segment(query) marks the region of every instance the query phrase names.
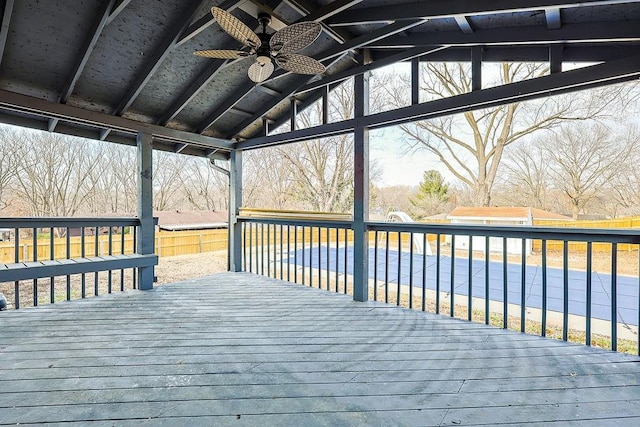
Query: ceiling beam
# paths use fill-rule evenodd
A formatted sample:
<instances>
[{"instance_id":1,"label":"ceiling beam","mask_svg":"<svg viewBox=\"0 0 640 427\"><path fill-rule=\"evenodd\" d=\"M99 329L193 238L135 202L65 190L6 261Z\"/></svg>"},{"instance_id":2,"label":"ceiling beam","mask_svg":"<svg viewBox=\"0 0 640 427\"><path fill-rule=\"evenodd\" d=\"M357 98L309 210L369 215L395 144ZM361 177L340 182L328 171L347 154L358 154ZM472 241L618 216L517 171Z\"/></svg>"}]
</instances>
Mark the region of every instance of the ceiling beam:
<instances>
[{"instance_id":1,"label":"ceiling beam","mask_svg":"<svg viewBox=\"0 0 640 427\"><path fill-rule=\"evenodd\" d=\"M267 13L271 16L271 20L268 26L275 31L278 31L287 26L287 25L282 18L277 15L271 7L256 0L245 0L238 3L238 8L240 9L257 20L260 13Z\"/></svg>"},{"instance_id":2,"label":"ceiling beam","mask_svg":"<svg viewBox=\"0 0 640 427\"><path fill-rule=\"evenodd\" d=\"M462 32L466 34L470 34L474 32L473 28L470 21L469 20L466 16L462 15L455 15L454 18L458 26Z\"/></svg>"},{"instance_id":3,"label":"ceiling beam","mask_svg":"<svg viewBox=\"0 0 640 427\"><path fill-rule=\"evenodd\" d=\"M71 73L65 84L63 89L59 97L58 101L65 104L73 91L81 74L87 63L89 58L92 53L103 30L107 24L108 18L117 0L108 0L103 6L95 20L89 34L84 43L80 53Z\"/></svg>"},{"instance_id":4,"label":"ceiling beam","mask_svg":"<svg viewBox=\"0 0 640 427\"><path fill-rule=\"evenodd\" d=\"M256 90L257 90L271 96L280 96L282 93L279 91L270 88L265 85L256 85Z\"/></svg>"},{"instance_id":5,"label":"ceiling beam","mask_svg":"<svg viewBox=\"0 0 640 427\"><path fill-rule=\"evenodd\" d=\"M251 117L252 115L252 113L247 111L242 110L234 107L235 108L230 109L230 112L236 115L239 115L245 117Z\"/></svg>"},{"instance_id":6,"label":"ceiling beam","mask_svg":"<svg viewBox=\"0 0 640 427\"><path fill-rule=\"evenodd\" d=\"M212 24L213 24L215 20L212 14L209 12L194 22L181 34L176 42L176 46L179 46L186 42L197 35ZM239 2L235 0L227 0L218 6L216 6L229 12L230 12L237 8Z\"/></svg>"},{"instance_id":7,"label":"ceiling beam","mask_svg":"<svg viewBox=\"0 0 640 427\"><path fill-rule=\"evenodd\" d=\"M338 83L334 83L323 87L322 90L318 90L310 94L306 98L306 99L298 104L297 107L298 112L301 112L308 108L322 98L326 96L328 97L329 92L342 83L340 82ZM280 116L270 121L270 129L276 129L285 123L290 120L290 111L288 110L283 112ZM251 137L256 136L254 132ZM323 107L324 110L324 104Z\"/></svg>"},{"instance_id":8,"label":"ceiling beam","mask_svg":"<svg viewBox=\"0 0 640 427\"><path fill-rule=\"evenodd\" d=\"M314 6L309 0L286 0L284 1L304 17L300 20L319 22L322 26L324 31L332 38L340 44L354 37L344 29L332 28L324 22L322 22L337 14L346 10L362 2L364 0L336 0L323 7L318 8L314 10Z\"/></svg>"},{"instance_id":9,"label":"ceiling beam","mask_svg":"<svg viewBox=\"0 0 640 427\"><path fill-rule=\"evenodd\" d=\"M49 101L4 90L0 90L0 108L21 113L25 113L82 125L99 129L107 129L128 134L135 134L141 131L149 133L158 138L173 142L185 143L196 146L210 148L228 150L232 148L231 141L191 133L136 121L117 116Z\"/></svg>"},{"instance_id":10,"label":"ceiling beam","mask_svg":"<svg viewBox=\"0 0 640 427\"><path fill-rule=\"evenodd\" d=\"M0 29L0 64L1 64L3 57L9 30L14 3L14 0L5 0L3 11L2 19Z\"/></svg>"},{"instance_id":11,"label":"ceiling beam","mask_svg":"<svg viewBox=\"0 0 640 427\"><path fill-rule=\"evenodd\" d=\"M355 25L373 23L386 23L394 21L420 18L429 19L452 17L459 15L471 16L544 10L555 8L567 8L632 3L630 0L586 0L578 1L548 0L512 0L468 1L431 0L427 1L373 7L367 8L351 9L337 15L328 21L328 25L335 26Z\"/></svg>"},{"instance_id":12,"label":"ceiling beam","mask_svg":"<svg viewBox=\"0 0 640 427\"><path fill-rule=\"evenodd\" d=\"M549 29L560 29L562 26L560 8L551 8L545 10L545 17L548 30Z\"/></svg>"},{"instance_id":13,"label":"ceiling beam","mask_svg":"<svg viewBox=\"0 0 640 427\"><path fill-rule=\"evenodd\" d=\"M155 123L163 126L165 125L179 114L186 106L206 85L212 81L222 68L223 64L227 61L217 60L211 63L203 72L198 75L170 106L160 119L158 119Z\"/></svg>"},{"instance_id":14,"label":"ceiling beam","mask_svg":"<svg viewBox=\"0 0 640 427\"><path fill-rule=\"evenodd\" d=\"M323 62L342 55L349 51L360 47L372 42L406 30L422 23L424 21L418 20L391 24L379 29L355 38L341 45L326 50L318 55L313 56L319 61ZM245 81L236 91L206 117L195 129L196 133L201 133L212 125L225 113L239 102L254 88L256 84L250 81ZM280 69L268 80L262 83L266 83L274 79L290 74ZM285 98L291 95L289 93Z\"/></svg>"},{"instance_id":15,"label":"ceiling beam","mask_svg":"<svg viewBox=\"0 0 640 427\"><path fill-rule=\"evenodd\" d=\"M195 132L200 134L215 123L220 117L226 113L242 100L249 93L254 89L255 83L249 80L245 80L236 90L211 112L207 115L203 121L194 129Z\"/></svg>"},{"instance_id":16,"label":"ceiling beam","mask_svg":"<svg viewBox=\"0 0 640 427\"><path fill-rule=\"evenodd\" d=\"M428 55L448 48L445 46L421 46L397 52L385 57L367 64L353 67L343 71L312 82L299 89L295 94L299 94L314 90L326 85L345 80L351 77L389 65L399 62Z\"/></svg>"},{"instance_id":17,"label":"ceiling beam","mask_svg":"<svg viewBox=\"0 0 640 427\"><path fill-rule=\"evenodd\" d=\"M194 15L198 10L208 0L191 0L189 4L184 7L182 15L178 18L176 23L163 40L158 48L152 55L150 60L146 63L141 73L137 75L132 85L131 84L126 93L114 111L114 115L121 115L130 107L173 48L175 47L180 36L186 29L192 20Z\"/></svg>"},{"instance_id":18,"label":"ceiling beam","mask_svg":"<svg viewBox=\"0 0 640 427\"><path fill-rule=\"evenodd\" d=\"M391 36L379 41L372 42L368 47L375 48L408 48L423 45L466 46L488 46L568 44L575 43L603 43L640 41L640 20L617 22L614 26L609 22L566 24L561 29L549 31L543 26L518 27L517 29L506 28L478 30L471 34L464 34L458 31L435 32L423 33L416 32L406 35Z\"/></svg>"},{"instance_id":19,"label":"ceiling beam","mask_svg":"<svg viewBox=\"0 0 640 427\"><path fill-rule=\"evenodd\" d=\"M162 116L155 123L163 126L165 125L175 118L204 87L212 81L221 70L226 61L220 60L216 60L205 70L197 76L172 104Z\"/></svg>"},{"instance_id":20,"label":"ceiling beam","mask_svg":"<svg viewBox=\"0 0 640 427\"><path fill-rule=\"evenodd\" d=\"M165 125L179 114L187 105L192 100L228 65L236 61L215 60L211 60L208 66L195 78L190 82L186 89L181 92L177 98L173 101L171 105L164 113L161 118L155 122L160 125ZM238 46L234 43L223 48L235 49Z\"/></svg>"},{"instance_id":21,"label":"ceiling beam","mask_svg":"<svg viewBox=\"0 0 640 427\"><path fill-rule=\"evenodd\" d=\"M208 13L197 20L192 24L184 31L176 42L176 46L179 46L191 39L214 23L214 18L212 14Z\"/></svg>"},{"instance_id":22,"label":"ceiling beam","mask_svg":"<svg viewBox=\"0 0 640 427\"><path fill-rule=\"evenodd\" d=\"M131 2L131 0L118 0L111 10L107 19L106 25L109 25Z\"/></svg>"},{"instance_id":23,"label":"ceiling beam","mask_svg":"<svg viewBox=\"0 0 640 427\"><path fill-rule=\"evenodd\" d=\"M358 125L372 129L384 127L450 115L478 109L491 107L534 99L637 79L640 75L640 55L616 60L605 63L505 85L486 89L370 115L360 118L307 128L302 130L251 139L237 143L235 148L240 150L257 148L263 146L276 145L347 133L354 129L358 120Z\"/></svg>"},{"instance_id":24,"label":"ceiling beam","mask_svg":"<svg viewBox=\"0 0 640 427\"><path fill-rule=\"evenodd\" d=\"M320 7L316 11L312 11L312 3L307 0L285 0L285 2L291 5L299 11L304 11L304 15L309 15L304 19L318 22L327 20L333 16L345 11L350 8L362 2L364 0L335 0L331 2L324 7Z\"/></svg>"},{"instance_id":25,"label":"ceiling beam","mask_svg":"<svg viewBox=\"0 0 640 427\"><path fill-rule=\"evenodd\" d=\"M563 62L595 62L608 61L633 55L638 52L638 43L622 43L614 45L601 44L597 45L591 45L569 44L563 47ZM513 46L489 46L483 47L483 62L549 62L549 45L539 45L529 46L515 45ZM433 53L424 59L432 62L466 62L470 60L473 47L452 47ZM385 58L394 52L372 49L372 57L375 61Z\"/></svg>"},{"instance_id":26,"label":"ceiling beam","mask_svg":"<svg viewBox=\"0 0 640 427\"><path fill-rule=\"evenodd\" d=\"M351 50L356 49L383 39L392 36L410 29L423 23L423 20L412 20L408 21L395 23L390 24L376 30L366 33L345 43L326 50L319 54L314 56L314 58L321 62L341 55Z\"/></svg>"}]
</instances>

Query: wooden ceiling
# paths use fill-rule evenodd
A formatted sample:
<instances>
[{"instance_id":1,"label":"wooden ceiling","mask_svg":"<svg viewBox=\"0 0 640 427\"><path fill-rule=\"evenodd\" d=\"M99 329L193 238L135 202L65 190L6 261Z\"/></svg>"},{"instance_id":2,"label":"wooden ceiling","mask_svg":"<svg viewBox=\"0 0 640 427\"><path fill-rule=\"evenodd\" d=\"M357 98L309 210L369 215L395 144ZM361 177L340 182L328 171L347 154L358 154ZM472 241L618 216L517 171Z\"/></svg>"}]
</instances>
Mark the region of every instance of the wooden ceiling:
<instances>
[{"instance_id":1,"label":"wooden ceiling","mask_svg":"<svg viewBox=\"0 0 640 427\"><path fill-rule=\"evenodd\" d=\"M19 0L4 0L2 7L2 24L0 31L0 122L133 145L137 131L152 132L157 149L202 156L226 155L231 149L256 147L269 142L262 134L263 119L277 124L288 118L292 97L301 108L321 98L328 88L351 76L392 63L417 58L424 61L470 61L472 49L481 49L483 61L548 61L552 52L560 52L564 61L602 62L623 65L609 67L607 76L637 78L640 31L640 1L430 0L267 0L216 1L208 0ZM313 76L291 74L279 69L266 81L257 85L246 76L251 59L219 60L196 57L193 52L200 49L237 49L241 45L217 26L210 11L213 5L227 10L251 28L258 30L257 14L264 12L273 15L270 32L305 19L320 22L324 28L319 38L303 52L326 65L326 74ZM485 95L507 103L503 92ZM411 112L394 112L394 120Z\"/></svg>"}]
</instances>

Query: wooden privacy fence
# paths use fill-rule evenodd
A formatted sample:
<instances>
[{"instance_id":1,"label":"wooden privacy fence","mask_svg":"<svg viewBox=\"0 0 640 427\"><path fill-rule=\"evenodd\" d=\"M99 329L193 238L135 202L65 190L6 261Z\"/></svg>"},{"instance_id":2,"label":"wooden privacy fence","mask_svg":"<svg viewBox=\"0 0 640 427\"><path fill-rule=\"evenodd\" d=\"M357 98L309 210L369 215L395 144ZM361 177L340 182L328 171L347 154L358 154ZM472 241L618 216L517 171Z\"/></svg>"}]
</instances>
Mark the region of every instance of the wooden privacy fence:
<instances>
[{"instance_id":1,"label":"wooden privacy fence","mask_svg":"<svg viewBox=\"0 0 640 427\"><path fill-rule=\"evenodd\" d=\"M155 233L155 254L159 256L168 256L185 255L212 251L223 250L227 249L228 229L212 229L169 232L160 231ZM47 235L38 240L37 247L38 260L73 258L80 257L82 252L82 241L80 236L70 237L69 254L67 254L66 237L55 238L53 244L53 258L51 254L51 248L49 236ZM84 253L89 254L107 255L109 251L109 238L107 234L97 236L97 243L95 236L85 236ZM132 234L124 234L124 251L122 251L122 240L120 235L112 237L112 253L134 254L133 239ZM21 239L18 262L33 261L34 252L33 239ZM0 242L0 262L6 263L15 262L15 249L13 241Z\"/></svg>"},{"instance_id":2,"label":"wooden privacy fence","mask_svg":"<svg viewBox=\"0 0 640 427\"><path fill-rule=\"evenodd\" d=\"M534 226L554 227L565 228L610 229L630 229L637 228L640 235L640 216L636 216L616 219L598 220L554 221L556 220L534 220ZM609 252L611 249L611 243L594 242L592 249L595 252ZM571 251L586 251L586 242L568 242L568 249ZM547 250L554 250L559 251L563 249L563 241L553 241L549 240L547 243ZM618 251L637 251L639 246L631 244L620 243L616 245ZM541 251L542 244L540 240L533 240L532 245L532 249L537 252Z\"/></svg>"},{"instance_id":3,"label":"wooden privacy fence","mask_svg":"<svg viewBox=\"0 0 640 427\"><path fill-rule=\"evenodd\" d=\"M155 238L155 248L157 256L171 256L184 255L222 250L226 250L228 246L228 229L223 229L196 230L182 231L165 231L157 232Z\"/></svg>"}]
</instances>

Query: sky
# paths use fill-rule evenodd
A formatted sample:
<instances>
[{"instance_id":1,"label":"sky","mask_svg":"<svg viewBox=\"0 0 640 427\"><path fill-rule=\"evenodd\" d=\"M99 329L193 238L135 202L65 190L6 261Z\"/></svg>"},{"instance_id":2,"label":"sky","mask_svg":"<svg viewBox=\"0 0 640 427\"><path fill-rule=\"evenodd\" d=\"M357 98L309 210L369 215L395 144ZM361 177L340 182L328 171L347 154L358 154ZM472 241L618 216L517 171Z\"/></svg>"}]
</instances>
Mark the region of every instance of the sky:
<instances>
[{"instance_id":1,"label":"sky","mask_svg":"<svg viewBox=\"0 0 640 427\"><path fill-rule=\"evenodd\" d=\"M425 171L431 169L439 170L448 181L451 174L439 164L435 156L423 150L414 150L408 151L408 145L402 142L400 132L389 127L383 132L372 132L370 138L370 162L375 163L382 169L382 177L375 184L380 187L386 187L404 185L417 186L420 182Z\"/></svg>"}]
</instances>

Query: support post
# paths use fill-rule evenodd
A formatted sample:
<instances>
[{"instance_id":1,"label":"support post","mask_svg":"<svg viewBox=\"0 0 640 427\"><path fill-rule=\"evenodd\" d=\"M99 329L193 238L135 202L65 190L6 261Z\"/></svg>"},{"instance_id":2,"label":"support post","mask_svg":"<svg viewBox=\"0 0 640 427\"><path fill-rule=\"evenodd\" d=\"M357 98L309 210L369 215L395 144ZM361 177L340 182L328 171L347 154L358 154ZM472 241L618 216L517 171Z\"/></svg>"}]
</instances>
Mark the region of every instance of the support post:
<instances>
[{"instance_id":1,"label":"support post","mask_svg":"<svg viewBox=\"0 0 640 427\"><path fill-rule=\"evenodd\" d=\"M550 74L562 73L563 50L563 46L555 44L549 47L549 56Z\"/></svg>"},{"instance_id":2,"label":"support post","mask_svg":"<svg viewBox=\"0 0 640 427\"><path fill-rule=\"evenodd\" d=\"M330 90L329 85L325 85L322 89L322 124L328 124L329 122L329 102Z\"/></svg>"},{"instance_id":3,"label":"support post","mask_svg":"<svg viewBox=\"0 0 640 427\"><path fill-rule=\"evenodd\" d=\"M242 151L233 150L230 154L229 198L229 242L228 249L229 271L237 272L242 271L242 228L236 219L239 215L242 204Z\"/></svg>"},{"instance_id":4,"label":"support post","mask_svg":"<svg viewBox=\"0 0 640 427\"><path fill-rule=\"evenodd\" d=\"M297 115L297 108L298 106L296 97L292 97L290 101L291 108L290 109L290 125L291 131L293 131L297 129L296 121Z\"/></svg>"},{"instance_id":5,"label":"support post","mask_svg":"<svg viewBox=\"0 0 640 427\"><path fill-rule=\"evenodd\" d=\"M355 301L368 301L368 257L369 253L368 244L368 232L366 226L369 216L369 129L363 126L358 119L368 114L369 110L369 72L355 76L355 111L356 125L354 131L354 218L353 222L354 240L354 252L353 297Z\"/></svg>"},{"instance_id":6,"label":"support post","mask_svg":"<svg viewBox=\"0 0 640 427\"><path fill-rule=\"evenodd\" d=\"M153 138L151 134L139 132L137 136L137 212L140 223L140 228L137 243L136 251L140 254L146 255L154 253L154 240L155 225L153 217L153 197L152 166L152 152ZM140 290L148 290L153 288L154 276L154 266L138 267L139 287Z\"/></svg>"},{"instance_id":7,"label":"support post","mask_svg":"<svg viewBox=\"0 0 640 427\"><path fill-rule=\"evenodd\" d=\"M478 46L474 46L471 50L472 76L472 91L477 91L482 90L482 57L483 53L482 51L482 47Z\"/></svg>"},{"instance_id":8,"label":"support post","mask_svg":"<svg viewBox=\"0 0 640 427\"><path fill-rule=\"evenodd\" d=\"M411 62L411 104L414 105L419 104L419 90L420 78L419 80L420 74L420 62L419 58L413 58Z\"/></svg>"}]
</instances>

